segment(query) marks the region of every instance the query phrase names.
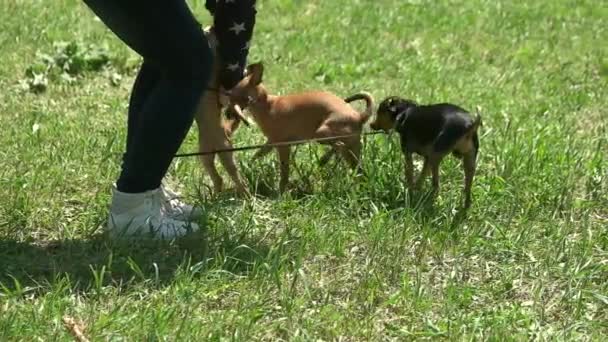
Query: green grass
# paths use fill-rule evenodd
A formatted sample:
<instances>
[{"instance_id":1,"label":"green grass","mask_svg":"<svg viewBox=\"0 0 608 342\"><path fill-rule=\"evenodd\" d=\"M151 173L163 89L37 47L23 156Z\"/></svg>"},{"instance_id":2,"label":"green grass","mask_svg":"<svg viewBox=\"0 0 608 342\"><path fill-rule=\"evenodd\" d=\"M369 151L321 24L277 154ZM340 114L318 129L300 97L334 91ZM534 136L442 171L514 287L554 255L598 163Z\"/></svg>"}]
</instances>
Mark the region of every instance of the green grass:
<instances>
[{"instance_id":1,"label":"green grass","mask_svg":"<svg viewBox=\"0 0 608 342\"><path fill-rule=\"evenodd\" d=\"M451 159L442 165L442 190L434 205L407 196L402 181L402 160L396 136L367 137L364 164L370 179L356 181L341 163L319 168L314 161L322 150L314 146L298 147L293 194L277 197L276 157L250 164L251 152L238 154L243 174L263 195L248 203L234 198L230 192L217 196L208 193L208 181L195 158L176 160L169 172L192 201L205 206L204 233L180 243L123 245L106 239L103 234L111 185L117 175L126 129L126 103L138 58L102 26L79 1L1 1L0 6L0 314L0 340L70 340L60 318L67 315L82 321L91 340L384 340L388 339L605 340L608 333L608 50L608 8L601 2L587 0L539 1L346 1L261 1L251 61L264 60L267 85L272 92L283 93L307 89L327 89L344 96L360 90L371 91L378 100L395 93L424 103L447 101L472 109L480 105L484 117L478 175L474 184L474 205L466 217L457 214L463 177L459 163ZM32 80L26 71L43 67L39 54L55 55L57 42L71 42L85 50L83 60L96 53L86 50L91 45L100 49L109 62L102 70L84 68L73 81L62 79L57 69L46 74L46 91L38 94L23 90ZM240 145L264 142L262 135L253 128L240 130L234 140ZM202 1L190 2L203 23L209 23ZM193 129L181 151L194 151L197 137Z\"/></svg>"}]
</instances>

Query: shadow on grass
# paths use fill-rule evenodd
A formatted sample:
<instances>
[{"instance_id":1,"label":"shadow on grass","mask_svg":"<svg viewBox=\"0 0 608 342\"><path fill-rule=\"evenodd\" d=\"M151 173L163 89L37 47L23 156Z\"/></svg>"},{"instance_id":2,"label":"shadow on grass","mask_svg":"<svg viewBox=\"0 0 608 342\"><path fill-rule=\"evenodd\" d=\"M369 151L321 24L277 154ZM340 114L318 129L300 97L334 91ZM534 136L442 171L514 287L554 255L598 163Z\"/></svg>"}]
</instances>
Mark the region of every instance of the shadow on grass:
<instances>
[{"instance_id":1,"label":"shadow on grass","mask_svg":"<svg viewBox=\"0 0 608 342\"><path fill-rule=\"evenodd\" d=\"M24 242L7 239L0 240L0 294L4 292L22 292L25 288L43 294L56 280L68 277L73 291L86 292L99 285L101 275L102 285L131 286L138 283L152 281L159 287L171 282L179 270L195 269L202 274L207 270L220 270L241 275L247 274L255 263L268 255L270 247L242 236L237 237L227 234L215 237L209 237L206 231L172 242L150 241L118 241L109 239L106 234L98 234L88 239L76 240L34 241Z\"/></svg>"}]
</instances>

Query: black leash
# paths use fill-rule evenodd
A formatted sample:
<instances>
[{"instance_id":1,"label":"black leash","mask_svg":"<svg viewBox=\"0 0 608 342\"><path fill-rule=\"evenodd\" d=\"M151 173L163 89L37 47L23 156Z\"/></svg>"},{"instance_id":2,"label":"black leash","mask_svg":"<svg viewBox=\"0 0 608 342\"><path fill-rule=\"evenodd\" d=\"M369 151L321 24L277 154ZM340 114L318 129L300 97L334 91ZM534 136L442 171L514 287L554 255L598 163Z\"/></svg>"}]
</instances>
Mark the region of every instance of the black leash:
<instances>
[{"instance_id":1,"label":"black leash","mask_svg":"<svg viewBox=\"0 0 608 342\"><path fill-rule=\"evenodd\" d=\"M359 134L353 134L336 136L328 137L307 139L290 141L273 143L269 144L264 144L245 146L237 147L226 149L220 149L211 151L186 153L177 154L174 156L175 158L195 156L209 155L214 154L225 152L232 152L256 149L267 147L271 148L276 147L297 145L308 144L306 143L328 141L351 137L357 137L363 135L369 135L384 134L384 131L373 131L371 132L366 132Z\"/></svg>"}]
</instances>

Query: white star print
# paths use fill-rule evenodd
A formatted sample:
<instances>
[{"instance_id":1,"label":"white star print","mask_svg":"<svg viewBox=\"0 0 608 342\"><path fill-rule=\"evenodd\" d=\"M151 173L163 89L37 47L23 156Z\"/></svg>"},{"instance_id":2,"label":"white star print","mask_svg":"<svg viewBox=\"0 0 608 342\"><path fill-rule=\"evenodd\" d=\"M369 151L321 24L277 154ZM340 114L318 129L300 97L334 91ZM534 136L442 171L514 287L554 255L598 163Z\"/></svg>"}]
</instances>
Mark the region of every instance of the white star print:
<instances>
[{"instance_id":1,"label":"white star print","mask_svg":"<svg viewBox=\"0 0 608 342\"><path fill-rule=\"evenodd\" d=\"M247 41L245 45L241 50L249 50L250 46L250 41Z\"/></svg>"},{"instance_id":2,"label":"white star print","mask_svg":"<svg viewBox=\"0 0 608 342\"><path fill-rule=\"evenodd\" d=\"M236 64L229 64L227 65L227 69L234 72L235 71L239 69L240 65L239 63L234 63Z\"/></svg>"},{"instance_id":3,"label":"white star print","mask_svg":"<svg viewBox=\"0 0 608 342\"><path fill-rule=\"evenodd\" d=\"M245 31L245 24L244 22L239 24L238 25L235 21L233 25L229 30L232 31L234 31L236 35L239 35L240 32Z\"/></svg>"}]
</instances>

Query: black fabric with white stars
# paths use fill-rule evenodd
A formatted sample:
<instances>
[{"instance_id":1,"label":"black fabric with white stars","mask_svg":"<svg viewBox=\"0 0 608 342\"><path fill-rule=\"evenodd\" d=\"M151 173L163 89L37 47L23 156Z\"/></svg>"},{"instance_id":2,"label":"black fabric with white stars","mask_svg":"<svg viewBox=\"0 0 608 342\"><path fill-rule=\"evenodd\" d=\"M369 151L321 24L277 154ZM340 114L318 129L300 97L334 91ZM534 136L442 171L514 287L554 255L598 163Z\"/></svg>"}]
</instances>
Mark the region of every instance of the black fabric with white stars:
<instances>
[{"instance_id":1,"label":"black fabric with white stars","mask_svg":"<svg viewBox=\"0 0 608 342\"><path fill-rule=\"evenodd\" d=\"M206 0L206 7L214 17L214 31L216 35L218 43L218 53L222 61L220 76L220 85L229 90L242 79L248 56L250 41L252 37L257 12L255 6L257 0Z\"/></svg>"}]
</instances>

